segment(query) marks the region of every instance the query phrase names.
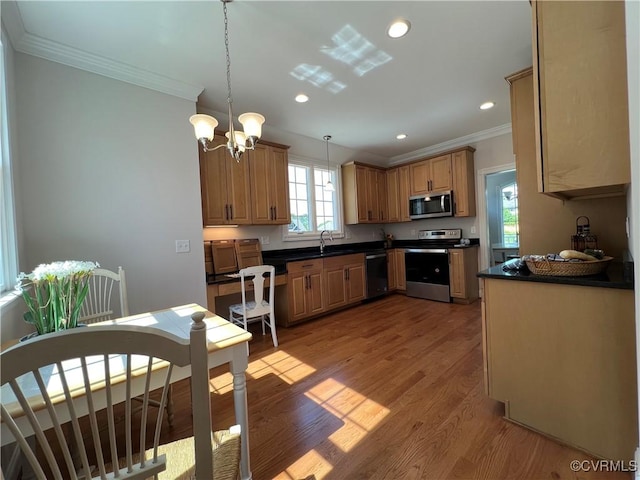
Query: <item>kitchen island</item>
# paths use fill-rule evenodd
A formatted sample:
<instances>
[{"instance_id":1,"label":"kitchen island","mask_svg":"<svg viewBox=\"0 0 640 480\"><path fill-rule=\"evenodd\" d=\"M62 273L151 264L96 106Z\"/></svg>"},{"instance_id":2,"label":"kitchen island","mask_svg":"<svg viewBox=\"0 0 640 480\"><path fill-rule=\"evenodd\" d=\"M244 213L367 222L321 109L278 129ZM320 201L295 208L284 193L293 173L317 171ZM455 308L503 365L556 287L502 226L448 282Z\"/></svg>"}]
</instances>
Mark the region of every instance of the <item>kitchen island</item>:
<instances>
[{"instance_id":1,"label":"kitchen island","mask_svg":"<svg viewBox=\"0 0 640 480\"><path fill-rule=\"evenodd\" d=\"M506 418L601 458L628 461L633 459L638 437L634 305L633 285L620 274L623 268L612 265L605 275L586 277L549 277L517 272L504 272L500 265L478 273L483 283L482 318L485 390L490 397L504 403Z\"/></svg>"}]
</instances>

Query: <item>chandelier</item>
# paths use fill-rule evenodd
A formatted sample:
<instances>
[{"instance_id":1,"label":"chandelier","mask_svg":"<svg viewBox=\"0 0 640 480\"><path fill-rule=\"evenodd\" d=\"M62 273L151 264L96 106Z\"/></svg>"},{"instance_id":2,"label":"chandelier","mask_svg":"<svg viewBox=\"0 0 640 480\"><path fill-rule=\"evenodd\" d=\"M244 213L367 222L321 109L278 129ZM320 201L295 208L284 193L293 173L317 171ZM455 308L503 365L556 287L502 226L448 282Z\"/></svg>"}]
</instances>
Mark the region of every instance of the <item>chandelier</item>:
<instances>
[{"instance_id":1,"label":"chandelier","mask_svg":"<svg viewBox=\"0 0 640 480\"><path fill-rule=\"evenodd\" d=\"M246 149L253 150L261 135L262 125L265 121L265 117L257 113L250 112L242 114L237 118L243 127L243 131L235 130L233 122L230 62L228 29L227 4L234 0L220 0L223 4L224 22L224 34L226 57L227 90L228 116L229 131L225 135L228 139L226 144L211 147L209 142L213 141L215 129L218 125L218 121L209 115L201 114L192 115L189 119L195 130L195 135L205 152L211 151L226 146L232 157L238 161Z\"/></svg>"}]
</instances>

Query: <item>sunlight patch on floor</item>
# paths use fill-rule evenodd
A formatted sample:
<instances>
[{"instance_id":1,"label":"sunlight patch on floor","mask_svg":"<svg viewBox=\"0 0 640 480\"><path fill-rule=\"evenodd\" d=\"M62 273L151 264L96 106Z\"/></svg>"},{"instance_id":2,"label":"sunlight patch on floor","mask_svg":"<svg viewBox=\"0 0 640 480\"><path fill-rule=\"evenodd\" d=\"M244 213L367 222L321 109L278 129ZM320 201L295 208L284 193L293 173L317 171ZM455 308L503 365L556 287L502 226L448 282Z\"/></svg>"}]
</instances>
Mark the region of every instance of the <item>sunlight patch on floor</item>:
<instances>
[{"instance_id":1,"label":"sunlight patch on floor","mask_svg":"<svg viewBox=\"0 0 640 480\"><path fill-rule=\"evenodd\" d=\"M342 427L328 437L331 441L344 452L348 452L370 432L389 414L390 410L374 401L333 379L327 379L306 392L305 395L344 422Z\"/></svg>"},{"instance_id":2,"label":"sunlight patch on floor","mask_svg":"<svg viewBox=\"0 0 640 480\"><path fill-rule=\"evenodd\" d=\"M249 363L248 368L246 372L248 377L256 379L260 378L266 375L275 375L280 379L288 384L292 384L308 376L316 371L314 368L287 353L286 351L279 350ZM233 382L231 373L228 372L210 379L210 391L217 394L224 394L233 390Z\"/></svg>"},{"instance_id":3,"label":"sunlight patch on floor","mask_svg":"<svg viewBox=\"0 0 640 480\"><path fill-rule=\"evenodd\" d=\"M305 478L312 471L316 480L320 480L323 478L332 470L333 466L320 454L316 450L312 449L300 458L297 461L275 477L275 480L296 480Z\"/></svg>"}]
</instances>

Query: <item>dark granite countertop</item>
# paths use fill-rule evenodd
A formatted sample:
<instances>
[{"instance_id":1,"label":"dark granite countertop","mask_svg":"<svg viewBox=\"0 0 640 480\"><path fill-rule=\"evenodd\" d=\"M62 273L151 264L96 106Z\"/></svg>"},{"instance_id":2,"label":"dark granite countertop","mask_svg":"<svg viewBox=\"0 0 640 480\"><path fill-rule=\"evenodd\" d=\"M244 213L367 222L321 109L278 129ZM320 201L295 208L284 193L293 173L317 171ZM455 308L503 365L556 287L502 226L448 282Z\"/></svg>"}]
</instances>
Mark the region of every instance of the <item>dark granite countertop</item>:
<instances>
[{"instance_id":1,"label":"dark granite countertop","mask_svg":"<svg viewBox=\"0 0 640 480\"><path fill-rule=\"evenodd\" d=\"M604 274L585 276L555 276L535 275L526 270L522 272L512 271L503 271L501 264L482 271L477 274L478 277L484 278L510 280L582 286L612 288L633 290L633 273L629 276L628 272L632 270L622 264L613 262Z\"/></svg>"}]
</instances>

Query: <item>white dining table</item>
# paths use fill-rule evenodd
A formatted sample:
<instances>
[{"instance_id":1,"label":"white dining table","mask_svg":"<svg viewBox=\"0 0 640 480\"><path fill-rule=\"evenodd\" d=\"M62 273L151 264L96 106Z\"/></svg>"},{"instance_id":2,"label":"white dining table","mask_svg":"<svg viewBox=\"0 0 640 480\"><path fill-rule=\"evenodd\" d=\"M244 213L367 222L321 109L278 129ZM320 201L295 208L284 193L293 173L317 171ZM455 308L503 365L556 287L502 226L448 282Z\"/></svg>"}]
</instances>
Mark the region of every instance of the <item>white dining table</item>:
<instances>
[{"instance_id":1,"label":"white dining table","mask_svg":"<svg viewBox=\"0 0 640 480\"><path fill-rule=\"evenodd\" d=\"M236 423L241 426L241 480L250 480L252 476L250 468L246 382L245 372L248 365L248 343L252 336L249 332L208 311L198 304L189 304L152 312L129 316L97 323L87 326L116 324L155 327L185 339L190 339L191 314L197 311L204 311L207 330L209 369L228 363L233 379L233 387L235 418ZM88 414L88 407L83 395L84 388L69 386L74 396L74 407L79 415ZM63 394L55 372L50 372L46 389L54 396ZM180 368L174 367L171 378L171 383L190 377L190 367ZM152 375L151 382L153 388L158 388L162 385L163 375L153 375L164 368L164 362L158 362ZM0 439L3 446L12 442L12 437L4 425L0 425ZM138 382L132 382L132 390L135 395L144 391L144 378L140 378ZM111 368L112 383L117 383L123 379L122 372L115 368ZM0 392L4 403L10 403L10 398L13 394L6 385ZM69 415L61 403L57 413L62 420L69 420ZM72 369L80 367L71 361L63 364L66 374ZM37 387L34 383L33 389L36 414L38 410L37 402L39 397ZM106 408L106 399L102 399L98 395L96 408ZM99 391L104 379L96 378L94 396ZM110 365L122 364L124 369L124 362L119 362L117 357L110 360ZM141 360L140 364L141 370L145 363ZM46 424L46 416L40 419ZM97 356L95 361L102 361ZM81 382L81 374L77 379Z\"/></svg>"}]
</instances>

